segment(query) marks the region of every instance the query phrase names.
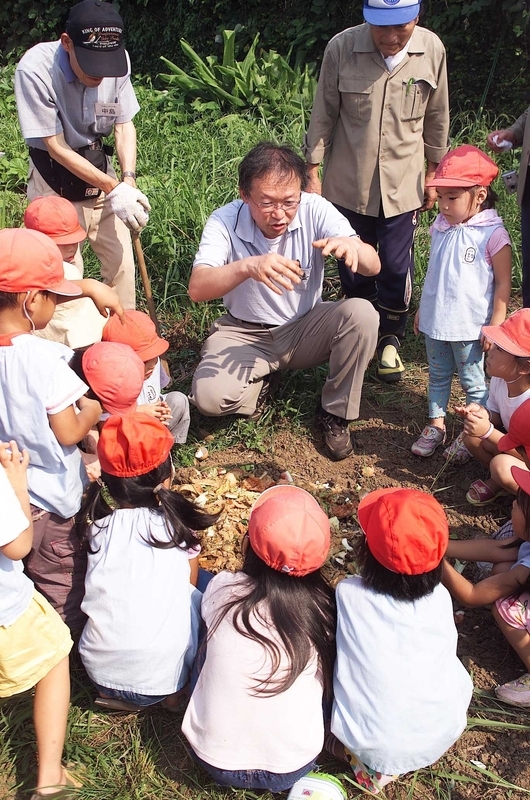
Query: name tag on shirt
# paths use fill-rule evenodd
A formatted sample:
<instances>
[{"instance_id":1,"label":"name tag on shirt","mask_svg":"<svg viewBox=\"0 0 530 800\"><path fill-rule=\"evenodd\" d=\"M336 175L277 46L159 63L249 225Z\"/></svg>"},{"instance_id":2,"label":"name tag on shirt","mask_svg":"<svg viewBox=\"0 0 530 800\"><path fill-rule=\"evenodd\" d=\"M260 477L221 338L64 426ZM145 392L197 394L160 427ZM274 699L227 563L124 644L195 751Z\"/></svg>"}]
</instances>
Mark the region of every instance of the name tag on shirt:
<instances>
[{"instance_id":1,"label":"name tag on shirt","mask_svg":"<svg viewBox=\"0 0 530 800\"><path fill-rule=\"evenodd\" d=\"M117 102L115 103L109 103L95 102L95 111L96 117L101 116L107 117L111 117L115 118L121 114L121 104Z\"/></svg>"}]
</instances>

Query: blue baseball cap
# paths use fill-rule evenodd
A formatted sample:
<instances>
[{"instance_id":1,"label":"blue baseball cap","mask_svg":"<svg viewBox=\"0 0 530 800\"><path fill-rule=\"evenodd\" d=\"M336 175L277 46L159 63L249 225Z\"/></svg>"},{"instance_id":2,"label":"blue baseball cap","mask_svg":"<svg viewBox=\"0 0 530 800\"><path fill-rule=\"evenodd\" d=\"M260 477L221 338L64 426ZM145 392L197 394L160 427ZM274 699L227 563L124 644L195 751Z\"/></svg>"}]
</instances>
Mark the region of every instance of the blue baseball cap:
<instances>
[{"instance_id":1,"label":"blue baseball cap","mask_svg":"<svg viewBox=\"0 0 530 800\"><path fill-rule=\"evenodd\" d=\"M390 26L406 24L416 19L419 15L421 3L416 0L363 0L363 15L366 22L372 25L383 26Z\"/></svg>"}]
</instances>

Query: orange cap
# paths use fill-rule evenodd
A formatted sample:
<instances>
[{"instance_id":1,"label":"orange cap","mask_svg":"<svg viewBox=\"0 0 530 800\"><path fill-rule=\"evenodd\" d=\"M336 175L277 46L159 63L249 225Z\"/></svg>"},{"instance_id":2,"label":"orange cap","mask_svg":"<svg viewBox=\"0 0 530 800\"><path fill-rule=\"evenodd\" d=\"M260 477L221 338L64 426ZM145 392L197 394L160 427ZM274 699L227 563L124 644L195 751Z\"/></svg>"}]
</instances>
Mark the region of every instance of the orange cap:
<instances>
[{"instance_id":1,"label":"orange cap","mask_svg":"<svg viewBox=\"0 0 530 800\"><path fill-rule=\"evenodd\" d=\"M74 283L64 279L63 261L57 245L44 234L34 230L7 228L0 230L0 291L8 293L18 293L32 290L49 291L60 295L73 297L82 295L82 290Z\"/></svg>"},{"instance_id":2,"label":"orange cap","mask_svg":"<svg viewBox=\"0 0 530 800\"><path fill-rule=\"evenodd\" d=\"M79 223L76 210L72 203L65 198L57 196L41 196L32 201L28 206L24 214L24 223L27 229L38 230L51 238L57 244L65 245L78 243L84 240L87 234Z\"/></svg>"},{"instance_id":3,"label":"orange cap","mask_svg":"<svg viewBox=\"0 0 530 800\"><path fill-rule=\"evenodd\" d=\"M522 308L507 318L502 324L491 326L482 326L482 334L488 339L510 354L519 357L530 357L530 308Z\"/></svg>"},{"instance_id":4,"label":"orange cap","mask_svg":"<svg viewBox=\"0 0 530 800\"><path fill-rule=\"evenodd\" d=\"M296 577L301 577L319 569L326 560L330 545L330 528L329 519L312 495L299 487L283 485L272 487L263 492L252 507L248 525L249 540L253 550L269 567Z\"/></svg>"},{"instance_id":5,"label":"orange cap","mask_svg":"<svg viewBox=\"0 0 530 800\"><path fill-rule=\"evenodd\" d=\"M462 145L447 153L439 163L436 169L434 178L426 183L426 187L458 187L489 186L498 175L499 169L493 160L477 147L468 144Z\"/></svg>"},{"instance_id":6,"label":"orange cap","mask_svg":"<svg viewBox=\"0 0 530 800\"><path fill-rule=\"evenodd\" d=\"M103 341L119 342L129 345L141 358L145 362L162 355L169 348L169 343L158 336L155 325L147 314L134 310L126 310L123 322L116 314L110 317L103 330L102 337Z\"/></svg>"},{"instance_id":7,"label":"orange cap","mask_svg":"<svg viewBox=\"0 0 530 800\"><path fill-rule=\"evenodd\" d=\"M97 447L98 455L102 471L108 474L119 477L132 477L145 474L156 468L166 460L174 443L173 435L159 420L144 413L134 412L125 416L117 415L109 417L102 429Z\"/></svg>"},{"instance_id":8,"label":"orange cap","mask_svg":"<svg viewBox=\"0 0 530 800\"><path fill-rule=\"evenodd\" d=\"M125 344L109 342L99 342L86 349L82 357L82 367L87 382L100 401L105 410L112 414L126 414L136 409L137 401L143 386L145 371L144 363L131 347Z\"/></svg>"},{"instance_id":9,"label":"orange cap","mask_svg":"<svg viewBox=\"0 0 530 800\"><path fill-rule=\"evenodd\" d=\"M378 562L392 572L409 575L419 575L433 570L438 566L447 549L449 534L448 522L443 508L433 496L419 490L399 488L389 488L373 491L362 498L358 507L358 519L371 552Z\"/></svg>"}]
</instances>

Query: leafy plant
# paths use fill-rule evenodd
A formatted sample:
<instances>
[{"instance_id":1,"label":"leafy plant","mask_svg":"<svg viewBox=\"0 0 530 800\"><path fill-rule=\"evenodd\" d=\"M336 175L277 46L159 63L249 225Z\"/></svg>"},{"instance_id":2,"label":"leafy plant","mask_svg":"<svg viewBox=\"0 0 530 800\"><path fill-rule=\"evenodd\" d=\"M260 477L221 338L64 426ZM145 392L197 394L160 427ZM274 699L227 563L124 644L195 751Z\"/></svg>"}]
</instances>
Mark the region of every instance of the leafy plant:
<instances>
[{"instance_id":1,"label":"leafy plant","mask_svg":"<svg viewBox=\"0 0 530 800\"><path fill-rule=\"evenodd\" d=\"M219 63L217 56L208 56L204 61L185 40L181 40L182 51L191 63L191 71L187 72L166 58L161 58L171 73L160 74L160 78L170 87L170 91L178 104L190 104L193 109L202 113L208 111L222 113L246 110L255 110L268 122L281 121L287 112L303 114L311 108L316 88L315 66L311 64L292 68L284 57L272 49L260 56L256 54L260 34L256 35L244 59L237 62L235 55L236 30L223 30L223 62Z\"/></svg>"}]
</instances>

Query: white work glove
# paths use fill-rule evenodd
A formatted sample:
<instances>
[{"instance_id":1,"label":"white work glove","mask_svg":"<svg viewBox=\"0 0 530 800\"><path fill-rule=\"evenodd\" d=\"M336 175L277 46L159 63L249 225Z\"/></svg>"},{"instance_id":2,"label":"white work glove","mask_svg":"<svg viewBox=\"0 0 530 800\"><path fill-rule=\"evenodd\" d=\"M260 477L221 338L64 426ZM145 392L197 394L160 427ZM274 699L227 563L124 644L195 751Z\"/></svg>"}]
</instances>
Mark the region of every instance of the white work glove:
<instances>
[{"instance_id":1,"label":"white work glove","mask_svg":"<svg viewBox=\"0 0 530 800\"><path fill-rule=\"evenodd\" d=\"M133 232L138 233L146 226L149 218L148 213L151 209L148 199L141 191L121 181L108 195L111 205L111 209Z\"/></svg>"}]
</instances>

